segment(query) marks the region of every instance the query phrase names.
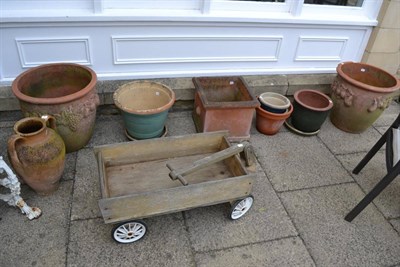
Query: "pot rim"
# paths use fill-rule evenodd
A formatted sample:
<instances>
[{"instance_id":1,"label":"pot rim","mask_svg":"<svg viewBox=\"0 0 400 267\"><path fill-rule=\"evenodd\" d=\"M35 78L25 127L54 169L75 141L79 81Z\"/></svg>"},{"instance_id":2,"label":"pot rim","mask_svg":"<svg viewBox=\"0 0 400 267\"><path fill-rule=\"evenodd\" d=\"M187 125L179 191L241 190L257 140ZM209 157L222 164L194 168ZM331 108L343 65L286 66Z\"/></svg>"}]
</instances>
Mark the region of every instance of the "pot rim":
<instances>
[{"instance_id":1,"label":"pot rim","mask_svg":"<svg viewBox=\"0 0 400 267\"><path fill-rule=\"evenodd\" d=\"M256 107L256 113L261 116L264 117L273 118L271 119L280 120L285 119L289 117L293 111L293 106L291 103L287 111L283 113L276 113L270 112L265 110L260 107Z\"/></svg>"},{"instance_id":2,"label":"pot rim","mask_svg":"<svg viewBox=\"0 0 400 267\"><path fill-rule=\"evenodd\" d=\"M265 93L260 94L259 98L258 96L259 101L266 105L276 109L288 109L291 103L289 99L283 95L278 93L272 92L263 92ZM263 99L263 95L268 97L275 98L281 100L286 103L283 105L276 105L272 103L266 102L264 98Z\"/></svg>"},{"instance_id":3,"label":"pot rim","mask_svg":"<svg viewBox=\"0 0 400 267\"><path fill-rule=\"evenodd\" d=\"M79 64L73 63L51 63L49 64L44 64L30 69L22 73L16 77L12 84L12 91L16 97L20 100L33 104L61 104L73 101L82 97L90 92L95 86L97 82L97 76L95 72L90 68ZM81 68L87 70L91 75L91 79L89 83L83 88L77 92L64 96L52 98L41 98L29 96L22 93L19 89L19 83L21 79L27 75L40 69L48 68L52 68L55 66L71 66Z\"/></svg>"},{"instance_id":4,"label":"pot rim","mask_svg":"<svg viewBox=\"0 0 400 267\"><path fill-rule=\"evenodd\" d=\"M20 136L23 137L27 137L36 135L41 132L46 128L46 125L42 118L36 117L26 117L16 122L13 128L15 133ZM22 124L28 122L26 121L31 121L33 120L42 124L42 127L36 131L28 133L23 133L18 130L19 126Z\"/></svg>"},{"instance_id":5,"label":"pot rim","mask_svg":"<svg viewBox=\"0 0 400 267\"><path fill-rule=\"evenodd\" d=\"M297 103L306 108L311 110L324 112L330 110L333 106L333 101L326 95L325 94L315 90L309 89L301 89L303 90L296 91L294 95L294 99ZM314 94L319 96L323 98L328 101L328 105L326 107L322 108L314 107L307 105L299 99L299 94L304 93L306 93L305 92Z\"/></svg>"},{"instance_id":6,"label":"pot rim","mask_svg":"<svg viewBox=\"0 0 400 267\"><path fill-rule=\"evenodd\" d=\"M338 64L336 70L339 76L351 84L373 92L382 93L390 93L400 89L400 80L396 78L396 77L384 70L376 66L364 63L348 61L349 62L342 62ZM366 84L358 81L352 78L343 71L342 68L344 65L348 65L350 64L358 65L361 67L365 66L363 67L373 68L382 72L389 76L395 81L395 85L391 87L379 87Z\"/></svg>"},{"instance_id":7,"label":"pot rim","mask_svg":"<svg viewBox=\"0 0 400 267\"><path fill-rule=\"evenodd\" d=\"M174 104L175 100L175 92L169 87L164 84L158 82L148 81L134 81L122 85L114 92L113 96L114 104L121 110L128 113L140 115L148 115L157 114L169 109ZM155 84L168 91L169 95L170 95L170 99L168 103L160 107L152 109L137 110L129 108L123 106L118 99L119 94L129 86L135 85L137 84L142 84L153 85Z\"/></svg>"}]
</instances>

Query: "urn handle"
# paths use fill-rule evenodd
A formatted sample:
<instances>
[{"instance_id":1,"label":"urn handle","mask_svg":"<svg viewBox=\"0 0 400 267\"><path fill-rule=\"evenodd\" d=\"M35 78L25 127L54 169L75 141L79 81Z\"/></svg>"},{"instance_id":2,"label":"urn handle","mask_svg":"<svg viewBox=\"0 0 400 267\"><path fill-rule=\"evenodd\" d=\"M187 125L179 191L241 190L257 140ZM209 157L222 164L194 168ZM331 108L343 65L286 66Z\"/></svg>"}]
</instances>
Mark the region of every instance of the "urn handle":
<instances>
[{"instance_id":1,"label":"urn handle","mask_svg":"<svg viewBox=\"0 0 400 267\"><path fill-rule=\"evenodd\" d=\"M42 115L41 118L42 119L45 121L46 126L48 125L50 128L56 131L56 121L55 117L54 117L50 115Z\"/></svg>"},{"instance_id":2,"label":"urn handle","mask_svg":"<svg viewBox=\"0 0 400 267\"><path fill-rule=\"evenodd\" d=\"M8 139L7 150L8 148L8 155L10 162L12 162L14 168L17 169L21 169L22 164L23 165L21 161L20 161L16 151L16 143L19 141L24 139L25 138L19 135L15 134Z\"/></svg>"}]
</instances>

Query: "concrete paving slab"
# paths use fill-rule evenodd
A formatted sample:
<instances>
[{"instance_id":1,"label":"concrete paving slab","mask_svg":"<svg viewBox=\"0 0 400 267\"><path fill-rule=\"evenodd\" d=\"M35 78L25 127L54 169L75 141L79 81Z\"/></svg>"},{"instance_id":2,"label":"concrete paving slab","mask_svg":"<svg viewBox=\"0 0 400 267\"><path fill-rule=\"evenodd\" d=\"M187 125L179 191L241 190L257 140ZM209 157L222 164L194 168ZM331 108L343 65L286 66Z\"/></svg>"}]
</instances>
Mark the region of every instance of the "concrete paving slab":
<instances>
[{"instance_id":1,"label":"concrete paving slab","mask_svg":"<svg viewBox=\"0 0 400 267\"><path fill-rule=\"evenodd\" d=\"M76 170L74 188L74 192L72 201L71 220L95 218L102 216L98 207L98 201L101 197L99 181L98 175L98 171L97 162L93 151L90 147L86 149L82 149L78 151L76 166Z\"/></svg>"},{"instance_id":2,"label":"concrete paving slab","mask_svg":"<svg viewBox=\"0 0 400 267\"><path fill-rule=\"evenodd\" d=\"M286 238L270 242L253 244L219 251L213 251L205 253L200 253L196 254L196 262L198 267L213 267L228 266L232 267L253 266L268 266L272 267L291 266L316 266L307 251L300 238L296 237L294 238Z\"/></svg>"},{"instance_id":3,"label":"concrete paving slab","mask_svg":"<svg viewBox=\"0 0 400 267\"><path fill-rule=\"evenodd\" d=\"M125 130L121 116L112 115L108 116L98 116L96 119L94 130L93 134L89 142L85 147L90 147L102 145L107 144L122 142L126 142L130 140L125 136Z\"/></svg>"},{"instance_id":4,"label":"concrete paving slab","mask_svg":"<svg viewBox=\"0 0 400 267\"><path fill-rule=\"evenodd\" d=\"M238 246L259 242L297 235L297 233L278 198L266 177L264 173L257 173L256 181L252 193L255 199L253 206L244 217L234 221L227 218L230 211L230 204L224 204L212 206L190 210L185 212L188 229L192 245L195 251L201 252Z\"/></svg>"},{"instance_id":5,"label":"concrete paving slab","mask_svg":"<svg viewBox=\"0 0 400 267\"><path fill-rule=\"evenodd\" d=\"M169 113L166 125L168 129L168 133L167 136L172 136L197 133L196 132L196 128L192 118L192 113L191 111L187 111L185 112Z\"/></svg>"},{"instance_id":6,"label":"concrete paving slab","mask_svg":"<svg viewBox=\"0 0 400 267\"><path fill-rule=\"evenodd\" d=\"M358 134L348 133L338 129L331 123L329 117L322 126L320 132L318 136L334 154L341 154L358 152L369 151L371 147L382 135L373 127L368 128L365 132Z\"/></svg>"},{"instance_id":7,"label":"concrete paving slab","mask_svg":"<svg viewBox=\"0 0 400 267\"><path fill-rule=\"evenodd\" d=\"M357 183L361 186L365 193L368 193L386 174L385 152L379 151L370 161L358 175L352 174ZM398 177L379 195L378 195L374 202L378 209L383 213L386 218L395 218L400 217L400 177ZM338 156L338 158L345 168L350 172L353 170L366 154L367 153L357 153L355 154L351 154Z\"/></svg>"},{"instance_id":8,"label":"concrete paving slab","mask_svg":"<svg viewBox=\"0 0 400 267\"><path fill-rule=\"evenodd\" d=\"M12 86L0 86L0 111L17 110L20 108L18 99L16 98L12 92L11 87Z\"/></svg>"},{"instance_id":9,"label":"concrete paving slab","mask_svg":"<svg viewBox=\"0 0 400 267\"><path fill-rule=\"evenodd\" d=\"M0 205L0 239L2 245L0 251L1 266L65 266L66 256L66 245L68 238L68 228L70 201L72 190L72 181L66 181L61 183L60 188L53 195L45 197L40 197L26 186L23 186L21 195L30 206L39 207L42 211L42 216L37 219L31 221L16 208L5 205Z\"/></svg>"},{"instance_id":10,"label":"concrete paving slab","mask_svg":"<svg viewBox=\"0 0 400 267\"><path fill-rule=\"evenodd\" d=\"M0 111L0 127L13 127L15 123L19 120L23 118L22 112L20 111Z\"/></svg>"},{"instance_id":11,"label":"concrete paving slab","mask_svg":"<svg viewBox=\"0 0 400 267\"><path fill-rule=\"evenodd\" d=\"M400 234L400 218L398 219L394 219L390 220L390 222L399 234Z\"/></svg>"},{"instance_id":12,"label":"concrete paving slab","mask_svg":"<svg viewBox=\"0 0 400 267\"><path fill-rule=\"evenodd\" d=\"M195 266L183 220L181 213L176 214L163 216L146 219L146 223L148 227L148 232L144 238L132 244L117 244L111 237L111 232L113 225L104 224L102 219L95 219L71 222L70 239L68 250L68 266L139 266Z\"/></svg>"},{"instance_id":13,"label":"concrete paving slab","mask_svg":"<svg viewBox=\"0 0 400 267\"><path fill-rule=\"evenodd\" d=\"M8 159L7 150L7 143L9 138L14 134L13 129L14 128L8 127L3 127L1 128L0 129L0 156L2 156L6 163L11 167L10 163Z\"/></svg>"},{"instance_id":14,"label":"concrete paving slab","mask_svg":"<svg viewBox=\"0 0 400 267\"><path fill-rule=\"evenodd\" d=\"M382 136L387 130L387 128L388 130L390 126L383 126L379 127L374 127ZM372 143L371 145L373 145Z\"/></svg>"},{"instance_id":15,"label":"concrete paving slab","mask_svg":"<svg viewBox=\"0 0 400 267\"><path fill-rule=\"evenodd\" d=\"M77 156L77 152L74 152L66 154L65 162L65 166L61 180L70 180L74 179L75 175L76 160Z\"/></svg>"},{"instance_id":16,"label":"concrete paving slab","mask_svg":"<svg viewBox=\"0 0 400 267\"><path fill-rule=\"evenodd\" d=\"M265 171L273 186L278 192L340 183L353 181L351 177L334 156L316 136L310 137L304 137L288 132L272 136L252 135L251 141L262 167Z\"/></svg>"},{"instance_id":17,"label":"concrete paving slab","mask_svg":"<svg viewBox=\"0 0 400 267\"><path fill-rule=\"evenodd\" d=\"M394 121L396 119L400 112L400 104L394 101L392 101L388 108L383 112L379 118L375 121L373 125L377 127L384 126L390 126Z\"/></svg>"},{"instance_id":18,"label":"concrete paving slab","mask_svg":"<svg viewBox=\"0 0 400 267\"><path fill-rule=\"evenodd\" d=\"M391 266L400 262L400 236L373 205L369 205L351 224L343 219L347 213L358 201L364 195L359 186L353 183L329 186L305 190L280 193L282 201L312 256L317 266Z\"/></svg>"}]
</instances>

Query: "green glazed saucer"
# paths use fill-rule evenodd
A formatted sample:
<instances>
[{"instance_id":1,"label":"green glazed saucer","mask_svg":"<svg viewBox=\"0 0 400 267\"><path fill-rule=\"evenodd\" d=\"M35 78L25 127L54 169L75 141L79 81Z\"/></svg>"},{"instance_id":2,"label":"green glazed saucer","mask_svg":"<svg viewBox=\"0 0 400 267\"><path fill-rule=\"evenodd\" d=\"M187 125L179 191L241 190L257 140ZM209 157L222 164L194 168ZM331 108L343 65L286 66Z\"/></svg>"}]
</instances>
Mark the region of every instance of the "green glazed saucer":
<instances>
[{"instance_id":1,"label":"green glazed saucer","mask_svg":"<svg viewBox=\"0 0 400 267\"><path fill-rule=\"evenodd\" d=\"M307 136L312 136L318 134L320 131L320 129L316 130L318 131L310 132L304 132L295 128L292 124L291 121L291 117L289 117L284 123L287 128L293 132L300 135Z\"/></svg>"},{"instance_id":2,"label":"green glazed saucer","mask_svg":"<svg viewBox=\"0 0 400 267\"><path fill-rule=\"evenodd\" d=\"M142 140L146 140L144 139L136 139L129 134L125 128L125 134L128 139L132 141ZM164 129L161 136L157 137L153 137L155 138L158 138L165 137L167 134L168 133L167 126L164 126Z\"/></svg>"}]
</instances>

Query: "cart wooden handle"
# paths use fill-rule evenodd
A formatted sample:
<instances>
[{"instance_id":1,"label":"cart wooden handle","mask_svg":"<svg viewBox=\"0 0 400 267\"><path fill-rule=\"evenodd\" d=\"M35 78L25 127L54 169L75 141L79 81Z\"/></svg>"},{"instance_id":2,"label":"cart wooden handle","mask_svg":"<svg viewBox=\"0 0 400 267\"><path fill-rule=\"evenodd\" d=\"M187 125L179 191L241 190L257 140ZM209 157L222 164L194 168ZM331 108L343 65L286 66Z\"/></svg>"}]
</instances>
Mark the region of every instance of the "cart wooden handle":
<instances>
[{"instance_id":1,"label":"cart wooden handle","mask_svg":"<svg viewBox=\"0 0 400 267\"><path fill-rule=\"evenodd\" d=\"M178 170L174 169L168 162L166 165L171 171L169 174L170 178L173 180L179 179L183 185L188 185L188 182L183 177L198 170L206 167L220 161L230 157L236 154L243 152L245 148L245 144L240 143L220 151L196 161L190 166Z\"/></svg>"}]
</instances>

